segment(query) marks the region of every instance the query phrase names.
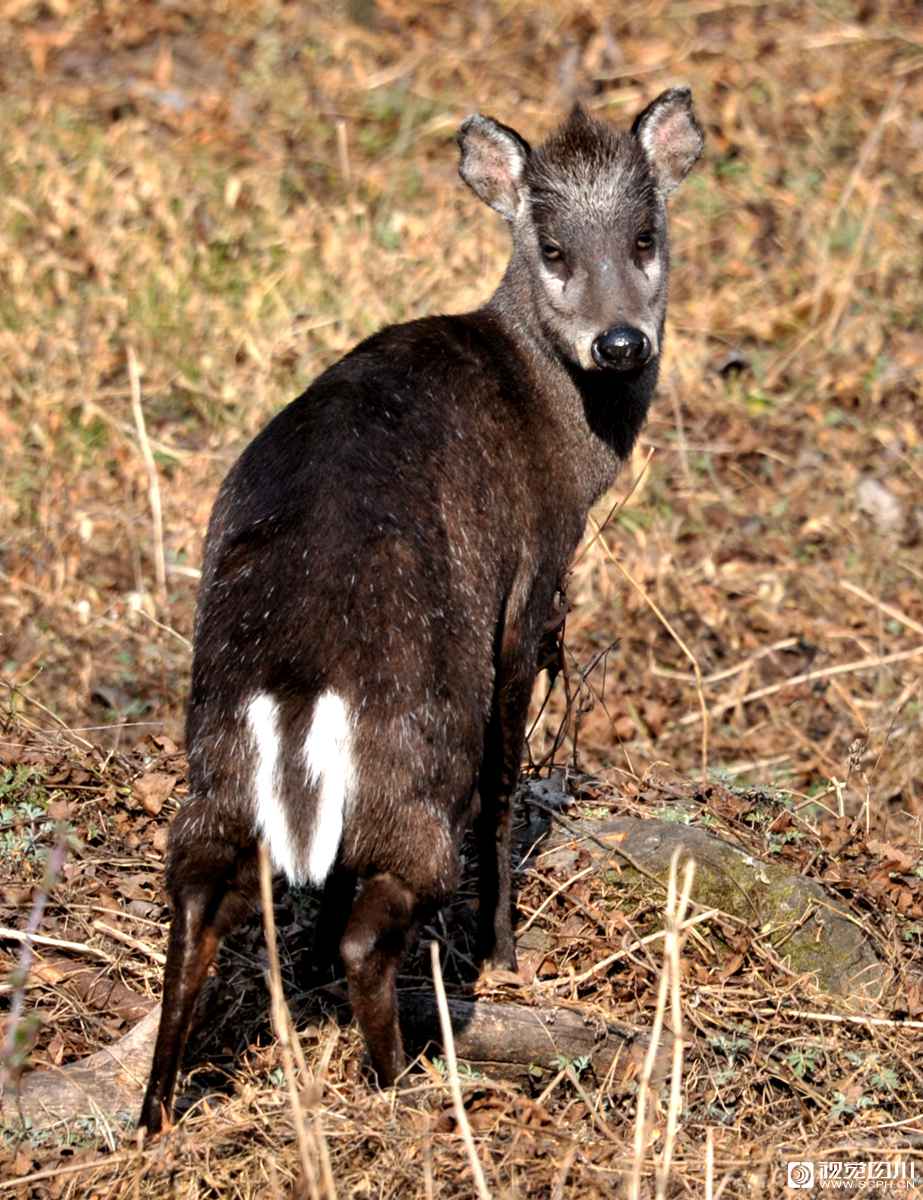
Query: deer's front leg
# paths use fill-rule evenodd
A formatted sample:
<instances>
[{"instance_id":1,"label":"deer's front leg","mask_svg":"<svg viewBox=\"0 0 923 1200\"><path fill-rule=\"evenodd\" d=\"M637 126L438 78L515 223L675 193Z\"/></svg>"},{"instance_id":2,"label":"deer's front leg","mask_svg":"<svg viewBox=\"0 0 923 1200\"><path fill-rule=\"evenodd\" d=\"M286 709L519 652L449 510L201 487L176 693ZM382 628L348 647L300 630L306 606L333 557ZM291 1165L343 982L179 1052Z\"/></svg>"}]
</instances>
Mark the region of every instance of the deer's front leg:
<instances>
[{"instance_id":1,"label":"deer's front leg","mask_svg":"<svg viewBox=\"0 0 923 1200\"><path fill-rule=\"evenodd\" d=\"M500 684L497 691L479 783L481 808L475 827L479 861L480 885L478 956L486 965L515 971L517 965L512 926L511 853L512 799L519 775L533 675L530 662L528 669L518 670Z\"/></svg>"}]
</instances>

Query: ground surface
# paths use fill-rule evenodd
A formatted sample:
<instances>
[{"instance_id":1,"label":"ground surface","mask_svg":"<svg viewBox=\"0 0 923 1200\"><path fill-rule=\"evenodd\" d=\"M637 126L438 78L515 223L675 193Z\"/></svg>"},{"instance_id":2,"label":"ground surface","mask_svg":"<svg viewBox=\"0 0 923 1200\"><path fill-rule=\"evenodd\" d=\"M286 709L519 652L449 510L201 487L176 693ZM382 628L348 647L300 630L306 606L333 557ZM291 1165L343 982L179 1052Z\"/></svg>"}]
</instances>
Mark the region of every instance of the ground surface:
<instances>
[{"instance_id":1,"label":"ground surface","mask_svg":"<svg viewBox=\"0 0 923 1200\"><path fill-rule=\"evenodd\" d=\"M168 819L182 793L181 724L201 536L218 481L248 438L327 363L381 323L480 303L503 270L505 232L457 181L453 130L476 107L539 138L576 96L620 124L669 83L690 82L708 138L706 157L674 200L674 270L668 346L660 394L634 464L594 517L601 524L647 463L640 483L578 559L571 584L566 648L571 702L555 761L578 760L634 804L654 763L699 780L704 753L715 797L770 796L758 826L784 821L756 852L784 852L856 904L899 968L900 985L879 1015L918 1016L913 967L919 937L919 819L923 797L923 302L923 10L919 3L526 5L290 4L23 4L0 4L0 581L0 654L9 717L0 769L0 880L5 928L25 925L53 817L68 821L78 836L41 928L88 950L48 949L48 976L27 993L44 1019L34 1061L65 1062L107 1043L137 1016L137 995L157 994L155 951L162 948L161 857ZM781 1191L782 1143L805 1153L897 1137L889 1123L919 1119L918 1034L785 1026L760 1005L787 981L742 950L714 968L709 1004L726 1003L724 1065L687 1070L674 1193L700 1194L707 1126L731 1196ZM342 1194L425 1195L473 1194L461 1143L440 1119L441 1085L396 1113L362 1090L356 1031L331 1023L311 1026L310 1062L326 1080L316 1108ZM497 1195L611 1195L632 1151L632 1101L589 1083L595 1116L567 1079L538 1105L520 1091L477 1101L479 1145ZM147 1194L248 1195L285 1188L299 1161L268 1035L218 1118L193 1117L144 1175ZM236 967L261 975L257 929L226 957L214 1010L225 1015L195 1053L236 1074L254 1023L241 1022ZM624 964L573 997L644 1025L661 951L639 983ZM742 1011L800 1055L798 1072L741 1067ZM62 1177L54 1194L129 1194L139 1167L124 1147L105 1175ZM533 762L547 764L568 705L560 682L529 739ZM63 1153L54 1142L30 1149L12 1144L0 1176L42 1169ZM623 930L572 927L561 946L631 941ZM72 973L78 962L118 985L106 1001ZM544 912L563 923L575 916L567 888ZM91 1128L73 1155L95 1158L104 1143ZM136 940L120 944L96 920ZM662 1149L655 1129L646 1168Z\"/></svg>"}]
</instances>

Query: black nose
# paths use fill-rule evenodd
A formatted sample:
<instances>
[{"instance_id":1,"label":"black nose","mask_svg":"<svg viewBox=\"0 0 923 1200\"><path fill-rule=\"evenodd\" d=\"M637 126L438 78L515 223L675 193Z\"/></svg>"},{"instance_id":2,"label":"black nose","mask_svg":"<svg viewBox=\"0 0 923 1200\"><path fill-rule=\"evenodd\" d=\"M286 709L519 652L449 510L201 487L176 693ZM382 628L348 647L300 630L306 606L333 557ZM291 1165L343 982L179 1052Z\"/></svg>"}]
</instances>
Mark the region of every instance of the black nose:
<instances>
[{"instance_id":1,"label":"black nose","mask_svg":"<svg viewBox=\"0 0 923 1200\"><path fill-rule=\"evenodd\" d=\"M651 356L652 348L649 338L640 330L629 326L618 326L608 330L597 337L592 346L592 355L598 366L622 371L626 371L639 368L646 364Z\"/></svg>"}]
</instances>

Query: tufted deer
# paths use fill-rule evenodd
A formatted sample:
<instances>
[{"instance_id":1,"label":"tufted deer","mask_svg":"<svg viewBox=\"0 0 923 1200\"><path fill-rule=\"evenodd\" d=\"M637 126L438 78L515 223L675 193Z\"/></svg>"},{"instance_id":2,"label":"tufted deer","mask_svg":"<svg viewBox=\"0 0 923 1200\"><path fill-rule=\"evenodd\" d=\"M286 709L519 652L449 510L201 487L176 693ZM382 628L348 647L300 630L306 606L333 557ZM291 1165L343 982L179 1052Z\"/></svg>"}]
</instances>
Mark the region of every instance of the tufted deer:
<instances>
[{"instance_id":1,"label":"tufted deer","mask_svg":"<svg viewBox=\"0 0 923 1200\"><path fill-rule=\"evenodd\" d=\"M657 377L667 296L668 254L665 202L700 155L703 141L687 88L660 94L623 133L577 109L537 150L511 128L477 114L459 132L462 179L510 224L513 252L503 280L486 306L470 314L427 318L385 329L354 348L273 419L242 454L221 488L209 525L197 619L187 726L190 793L172 826L166 881L173 906L161 1022L140 1124L155 1133L169 1116L177 1071L197 995L219 943L256 901L259 839L290 882L325 885L322 931L340 948L352 1004L380 1086L391 1085L405 1066L394 985L402 953L415 927L445 901L458 882L460 838L474 819L480 866L479 942L484 960L516 969L511 919L510 820L538 649L560 579L581 536L589 508L612 482L646 416Z\"/></svg>"}]
</instances>

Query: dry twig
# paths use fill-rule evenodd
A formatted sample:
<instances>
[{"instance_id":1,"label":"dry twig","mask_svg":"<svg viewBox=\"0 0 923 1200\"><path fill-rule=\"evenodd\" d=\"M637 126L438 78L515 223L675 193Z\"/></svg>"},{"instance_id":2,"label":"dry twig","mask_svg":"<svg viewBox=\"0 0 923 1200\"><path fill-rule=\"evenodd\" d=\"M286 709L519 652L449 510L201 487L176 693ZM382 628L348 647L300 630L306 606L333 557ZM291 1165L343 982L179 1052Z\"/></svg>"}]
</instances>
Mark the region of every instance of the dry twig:
<instances>
[{"instance_id":1,"label":"dry twig","mask_svg":"<svg viewBox=\"0 0 923 1200\"><path fill-rule=\"evenodd\" d=\"M483 1200L490 1200L490 1196L463 1102L453 1035L439 959L439 944L435 939L430 943L432 972L441 1027L448 1080L457 1122L463 1139L477 1195Z\"/></svg>"},{"instance_id":2,"label":"dry twig","mask_svg":"<svg viewBox=\"0 0 923 1200\"><path fill-rule=\"evenodd\" d=\"M127 352L131 402L140 451L148 477L148 494L152 524L152 550L155 573L156 593L161 605L166 603L166 567L162 505L159 481L155 459L148 439L141 398L141 370L133 347L129 347Z\"/></svg>"}]
</instances>

